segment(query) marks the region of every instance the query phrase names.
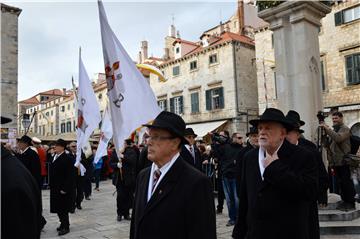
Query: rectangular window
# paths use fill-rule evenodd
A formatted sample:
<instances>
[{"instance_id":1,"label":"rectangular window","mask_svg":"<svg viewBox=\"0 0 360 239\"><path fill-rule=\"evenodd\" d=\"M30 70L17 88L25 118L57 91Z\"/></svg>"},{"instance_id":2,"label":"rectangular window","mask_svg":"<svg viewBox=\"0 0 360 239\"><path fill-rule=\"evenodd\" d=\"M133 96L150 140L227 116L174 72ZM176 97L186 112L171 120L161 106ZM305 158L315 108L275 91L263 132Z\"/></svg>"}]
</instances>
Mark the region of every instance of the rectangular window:
<instances>
[{"instance_id":1,"label":"rectangular window","mask_svg":"<svg viewBox=\"0 0 360 239\"><path fill-rule=\"evenodd\" d=\"M54 128L54 124L52 122L50 127L52 128L50 128L51 134L52 136L54 134L53 130Z\"/></svg>"},{"instance_id":2,"label":"rectangular window","mask_svg":"<svg viewBox=\"0 0 360 239\"><path fill-rule=\"evenodd\" d=\"M73 130L76 131L76 123L74 119L73 124Z\"/></svg>"},{"instance_id":3,"label":"rectangular window","mask_svg":"<svg viewBox=\"0 0 360 239\"><path fill-rule=\"evenodd\" d=\"M70 110L70 104L67 105L67 110Z\"/></svg>"},{"instance_id":4,"label":"rectangular window","mask_svg":"<svg viewBox=\"0 0 360 239\"><path fill-rule=\"evenodd\" d=\"M65 106L61 106L61 112L65 112Z\"/></svg>"},{"instance_id":5,"label":"rectangular window","mask_svg":"<svg viewBox=\"0 0 360 239\"><path fill-rule=\"evenodd\" d=\"M360 6L356 6L356 7L351 8L340 11L334 14L335 24L335 26L338 26L342 24L350 22L355 20L360 19Z\"/></svg>"},{"instance_id":6,"label":"rectangular window","mask_svg":"<svg viewBox=\"0 0 360 239\"><path fill-rule=\"evenodd\" d=\"M42 128L42 133L45 137L45 125L43 125Z\"/></svg>"},{"instance_id":7,"label":"rectangular window","mask_svg":"<svg viewBox=\"0 0 360 239\"><path fill-rule=\"evenodd\" d=\"M174 66L173 69L173 76L178 76L180 73L180 66Z\"/></svg>"},{"instance_id":8,"label":"rectangular window","mask_svg":"<svg viewBox=\"0 0 360 239\"><path fill-rule=\"evenodd\" d=\"M170 98L170 112L172 112L179 115L183 113L183 96L180 96L176 97Z\"/></svg>"},{"instance_id":9,"label":"rectangular window","mask_svg":"<svg viewBox=\"0 0 360 239\"><path fill-rule=\"evenodd\" d=\"M53 116L53 110L51 110L51 116Z\"/></svg>"},{"instance_id":10,"label":"rectangular window","mask_svg":"<svg viewBox=\"0 0 360 239\"><path fill-rule=\"evenodd\" d=\"M61 123L61 133L65 133L65 123Z\"/></svg>"},{"instance_id":11,"label":"rectangular window","mask_svg":"<svg viewBox=\"0 0 360 239\"><path fill-rule=\"evenodd\" d=\"M196 93L192 93L191 96L191 112L194 113L198 113L199 111L199 94L197 91Z\"/></svg>"},{"instance_id":12,"label":"rectangular window","mask_svg":"<svg viewBox=\"0 0 360 239\"><path fill-rule=\"evenodd\" d=\"M46 112L45 115L48 116L49 116L49 112Z\"/></svg>"},{"instance_id":13,"label":"rectangular window","mask_svg":"<svg viewBox=\"0 0 360 239\"><path fill-rule=\"evenodd\" d=\"M180 52L180 48L178 47L176 47L176 53L179 53Z\"/></svg>"},{"instance_id":14,"label":"rectangular window","mask_svg":"<svg viewBox=\"0 0 360 239\"><path fill-rule=\"evenodd\" d=\"M345 57L346 69L346 75L347 85L351 85L358 84L360 83L360 53L355 54L351 55Z\"/></svg>"},{"instance_id":15,"label":"rectangular window","mask_svg":"<svg viewBox=\"0 0 360 239\"><path fill-rule=\"evenodd\" d=\"M160 110L167 111L167 100L165 99L163 100L159 100L158 103L159 107L162 109Z\"/></svg>"},{"instance_id":16,"label":"rectangular window","mask_svg":"<svg viewBox=\"0 0 360 239\"><path fill-rule=\"evenodd\" d=\"M41 126L39 126L38 128L38 132L41 136Z\"/></svg>"},{"instance_id":17,"label":"rectangular window","mask_svg":"<svg viewBox=\"0 0 360 239\"><path fill-rule=\"evenodd\" d=\"M70 121L66 123L66 132L71 132L71 122Z\"/></svg>"},{"instance_id":18,"label":"rectangular window","mask_svg":"<svg viewBox=\"0 0 360 239\"><path fill-rule=\"evenodd\" d=\"M209 58L209 64L212 64L217 63L217 54L212 54L214 55L210 55Z\"/></svg>"},{"instance_id":19,"label":"rectangular window","mask_svg":"<svg viewBox=\"0 0 360 239\"><path fill-rule=\"evenodd\" d=\"M197 61L194 61L190 62L190 70L194 70L197 69Z\"/></svg>"},{"instance_id":20,"label":"rectangular window","mask_svg":"<svg viewBox=\"0 0 360 239\"><path fill-rule=\"evenodd\" d=\"M271 48L274 49L274 35L272 32L271 37Z\"/></svg>"},{"instance_id":21,"label":"rectangular window","mask_svg":"<svg viewBox=\"0 0 360 239\"><path fill-rule=\"evenodd\" d=\"M211 89L206 91L206 109L209 110L220 109L224 108L224 102L223 87L218 87L220 88Z\"/></svg>"}]
</instances>

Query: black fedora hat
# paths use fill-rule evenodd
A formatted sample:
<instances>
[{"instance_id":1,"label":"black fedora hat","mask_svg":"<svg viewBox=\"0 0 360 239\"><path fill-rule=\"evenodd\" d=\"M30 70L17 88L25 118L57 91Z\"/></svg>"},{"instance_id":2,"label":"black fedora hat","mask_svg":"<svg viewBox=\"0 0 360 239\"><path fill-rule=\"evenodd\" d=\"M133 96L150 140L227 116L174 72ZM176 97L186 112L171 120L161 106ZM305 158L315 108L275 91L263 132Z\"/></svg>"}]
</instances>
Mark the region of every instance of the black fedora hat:
<instances>
[{"instance_id":1,"label":"black fedora hat","mask_svg":"<svg viewBox=\"0 0 360 239\"><path fill-rule=\"evenodd\" d=\"M13 121L9 118L1 116L1 124L5 124L10 122Z\"/></svg>"},{"instance_id":2,"label":"black fedora hat","mask_svg":"<svg viewBox=\"0 0 360 239\"><path fill-rule=\"evenodd\" d=\"M286 118L287 119L293 123L295 127L296 126L299 127L305 125L305 122L300 119L300 117L299 113L293 110L291 110L287 113Z\"/></svg>"},{"instance_id":3,"label":"black fedora hat","mask_svg":"<svg viewBox=\"0 0 360 239\"><path fill-rule=\"evenodd\" d=\"M188 144L188 142L184 137L186 125L184 121L179 115L166 111L162 111L154 120L152 124L148 124L142 125L149 128L153 128L162 129L166 130L180 138L182 142L182 144Z\"/></svg>"},{"instance_id":4,"label":"black fedora hat","mask_svg":"<svg viewBox=\"0 0 360 239\"><path fill-rule=\"evenodd\" d=\"M294 128L293 124L289 121L288 121L283 113L283 112L278 109L272 108L267 108L263 114L261 115L259 119L250 120L249 123L255 127L257 127L259 123L264 122L276 122L281 124L288 130L290 130Z\"/></svg>"},{"instance_id":5,"label":"black fedora hat","mask_svg":"<svg viewBox=\"0 0 360 239\"><path fill-rule=\"evenodd\" d=\"M247 137L251 134L258 134L258 131L256 127L252 126L252 128L251 126L249 132L246 133L246 137Z\"/></svg>"},{"instance_id":6,"label":"black fedora hat","mask_svg":"<svg viewBox=\"0 0 360 239\"><path fill-rule=\"evenodd\" d=\"M63 146L61 147L66 148L67 144L68 143L64 140L60 138L61 139L59 139L53 143L55 144L53 145Z\"/></svg>"},{"instance_id":7,"label":"black fedora hat","mask_svg":"<svg viewBox=\"0 0 360 239\"><path fill-rule=\"evenodd\" d=\"M195 133L192 128L186 128L185 131L184 136L192 136L196 137L199 135L195 134Z\"/></svg>"},{"instance_id":8,"label":"black fedora hat","mask_svg":"<svg viewBox=\"0 0 360 239\"><path fill-rule=\"evenodd\" d=\"M24 143L28 145L32 145L32 140L29 136L25 135L22 136L22 137L18 139L18 142L20 142Z\"/></svg>"}]
</instances>

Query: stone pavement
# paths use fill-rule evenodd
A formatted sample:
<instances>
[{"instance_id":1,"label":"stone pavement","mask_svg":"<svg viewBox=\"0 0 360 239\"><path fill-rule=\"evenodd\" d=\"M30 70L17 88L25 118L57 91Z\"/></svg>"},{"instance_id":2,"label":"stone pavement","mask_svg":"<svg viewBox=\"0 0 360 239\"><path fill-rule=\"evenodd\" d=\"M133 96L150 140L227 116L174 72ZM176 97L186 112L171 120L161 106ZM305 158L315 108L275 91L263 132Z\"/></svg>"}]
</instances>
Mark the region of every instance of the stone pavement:
<instances>
[{"instance_id":1,"label":"stone pavement","mask_svg":"<svg viewBox=\"0 0 360 239\"><path fill-rule=\"evenodd\" d=\"M130 221L125 221L117 222L116 217L116 194L113 195L115 189L110 180L100 182L100 191L94 191L91 200L84 200L82 204L83 210L76 210L75 214L70 214L70 233L61 237L57 236L56 228L59 224L57 214L49 214L49 190L43 190L43 214L47 221L47 222L40 238L50 239L51 238L84 239L125 239L129 238L129 233ZM217 216L217 231L218 239L230 239L231 235L232 227L226 227L225 225L228 219L226 209L223 214ZM320 239L360 239L360 235L342 235L340 236L324 236Z\"/></svg>"}]
</instances>

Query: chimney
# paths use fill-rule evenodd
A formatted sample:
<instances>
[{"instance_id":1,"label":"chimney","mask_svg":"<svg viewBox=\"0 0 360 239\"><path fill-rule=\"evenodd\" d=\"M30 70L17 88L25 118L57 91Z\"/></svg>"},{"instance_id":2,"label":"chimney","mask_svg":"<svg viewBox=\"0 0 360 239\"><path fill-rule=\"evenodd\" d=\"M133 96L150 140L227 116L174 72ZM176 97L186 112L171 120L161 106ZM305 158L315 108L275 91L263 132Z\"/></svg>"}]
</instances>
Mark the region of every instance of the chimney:
<instances>
[{"instance_id":1,"label":"chimney","mask_svg":"<svg viewBox=\"0 0 360 239\"><path fill-rule=\"evenodd\" d=\"M224 26L221 20L220 22L220 36L224 31Z\"/></svg>"},{"instance_id":2,"label":"chimney","mask_svg":"<svg viewBox=\"0 0 360 239\"><path fill-rule=\"evenodd\" d=\"M229 24L226 24L225 29L226 32L230 32L230 29Z\"/></svg>"},{"instance_id":3,"label":"chimney","mask_svg":"<svg viewBox=\"0 0 360 239\"><path fill-rule=\"evenodd\" d=\"M148 60L148 43L145 39L144 41L141 41L141 59L143 63L147 58Z\"/></svg>"},{"instance_id":4,"label":"chimney","mask_svg":"<svg viewBox=\"0 0 360 239\"><path fill-rule=\"evenodd\" d=\"M238 7L237 12L238 12L237 14L239 22L239 27L238 34L242 35L243 34L244 22L244 5L243 0L238 0Z\"/></svg>"},{"instance_id":5,"label":"chimney","mask_svg":"<svg viewBox=\"0 0 360 239\"><path fill-rule=\"evenodd\" d=\"M172 24L169 28L168 32L168 36L175 38L175 34L176 30L174 25Z\"/></svg>"},{"instance_id":6,"label":"chimney","mask_svg":"<svg viewBox=\"0 0 360 239\"><path fill-rule=\"evenodd\" d=\"M141 53L141 51L139 51L138 54L138 63L143 63Z\"/></svg>"},{"instance_id":7,"label":"chimney","mask_svg":"<svg viewBox=\"0 0 360 239\"><path fill-rule=\"evenodd\" d=\"M165 59L169 59L170 57L170 53L169 48L164 48L164 53L165 51L164 58Z\"/></svg>"}]
</instances>

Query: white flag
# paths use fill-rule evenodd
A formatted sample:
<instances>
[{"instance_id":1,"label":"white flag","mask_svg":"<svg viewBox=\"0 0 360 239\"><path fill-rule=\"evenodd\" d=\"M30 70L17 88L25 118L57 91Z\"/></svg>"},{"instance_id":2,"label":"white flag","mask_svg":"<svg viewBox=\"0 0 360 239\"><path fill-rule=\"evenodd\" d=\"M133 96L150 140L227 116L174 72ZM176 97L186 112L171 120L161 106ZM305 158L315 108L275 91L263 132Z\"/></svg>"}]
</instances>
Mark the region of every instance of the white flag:
<instances>
[{"instance_id":1,"label":"white flag","mask_svg":"<svg viewBox=\"0 0 360 239\"><path fill-rule=\"evenodd\" d=\"M113 128L113 140L117 150L123 147L124 140L128 138L133 131L143 124L145 124L154 119L161 111L157 104L155 96L149 84L136 67L132 60L126 52L109 25L102 2L98 0L100 22L102 39L102 43L106 77L111 117Z\"/></svg>"},{"instance_id":2,"label":"white flag","mask_svg":"<svg viewBox=\"0 0 360 239\"><path fill-rule=\"evenodd\" d=\"M111 120L111 118L109 110L109 106L107 104L102 121L101 131L101 135L99 143L94 159L94 164L96 164L100 159L102 157L107 155L107 147L109 142L113 135L112 125Z\"/></svg>"},{"instance_id":3,"label":"white flag","mask_svg":"<svg viewBox=\"0 0 360 239\"><path fill-rule=\"evenodd\" d=\"M78 103L77 101L78 108L77 119L77 156L75 166L78 167L80 163L81 157L81 149L86 145L88 140L90 136L97 127L101 120L101 116L98 103L90 80L82 61L79 55L79 85L77 94L78 98ZM81 169L81 176L85 172Z\"/></svg>"}]
</instances>

